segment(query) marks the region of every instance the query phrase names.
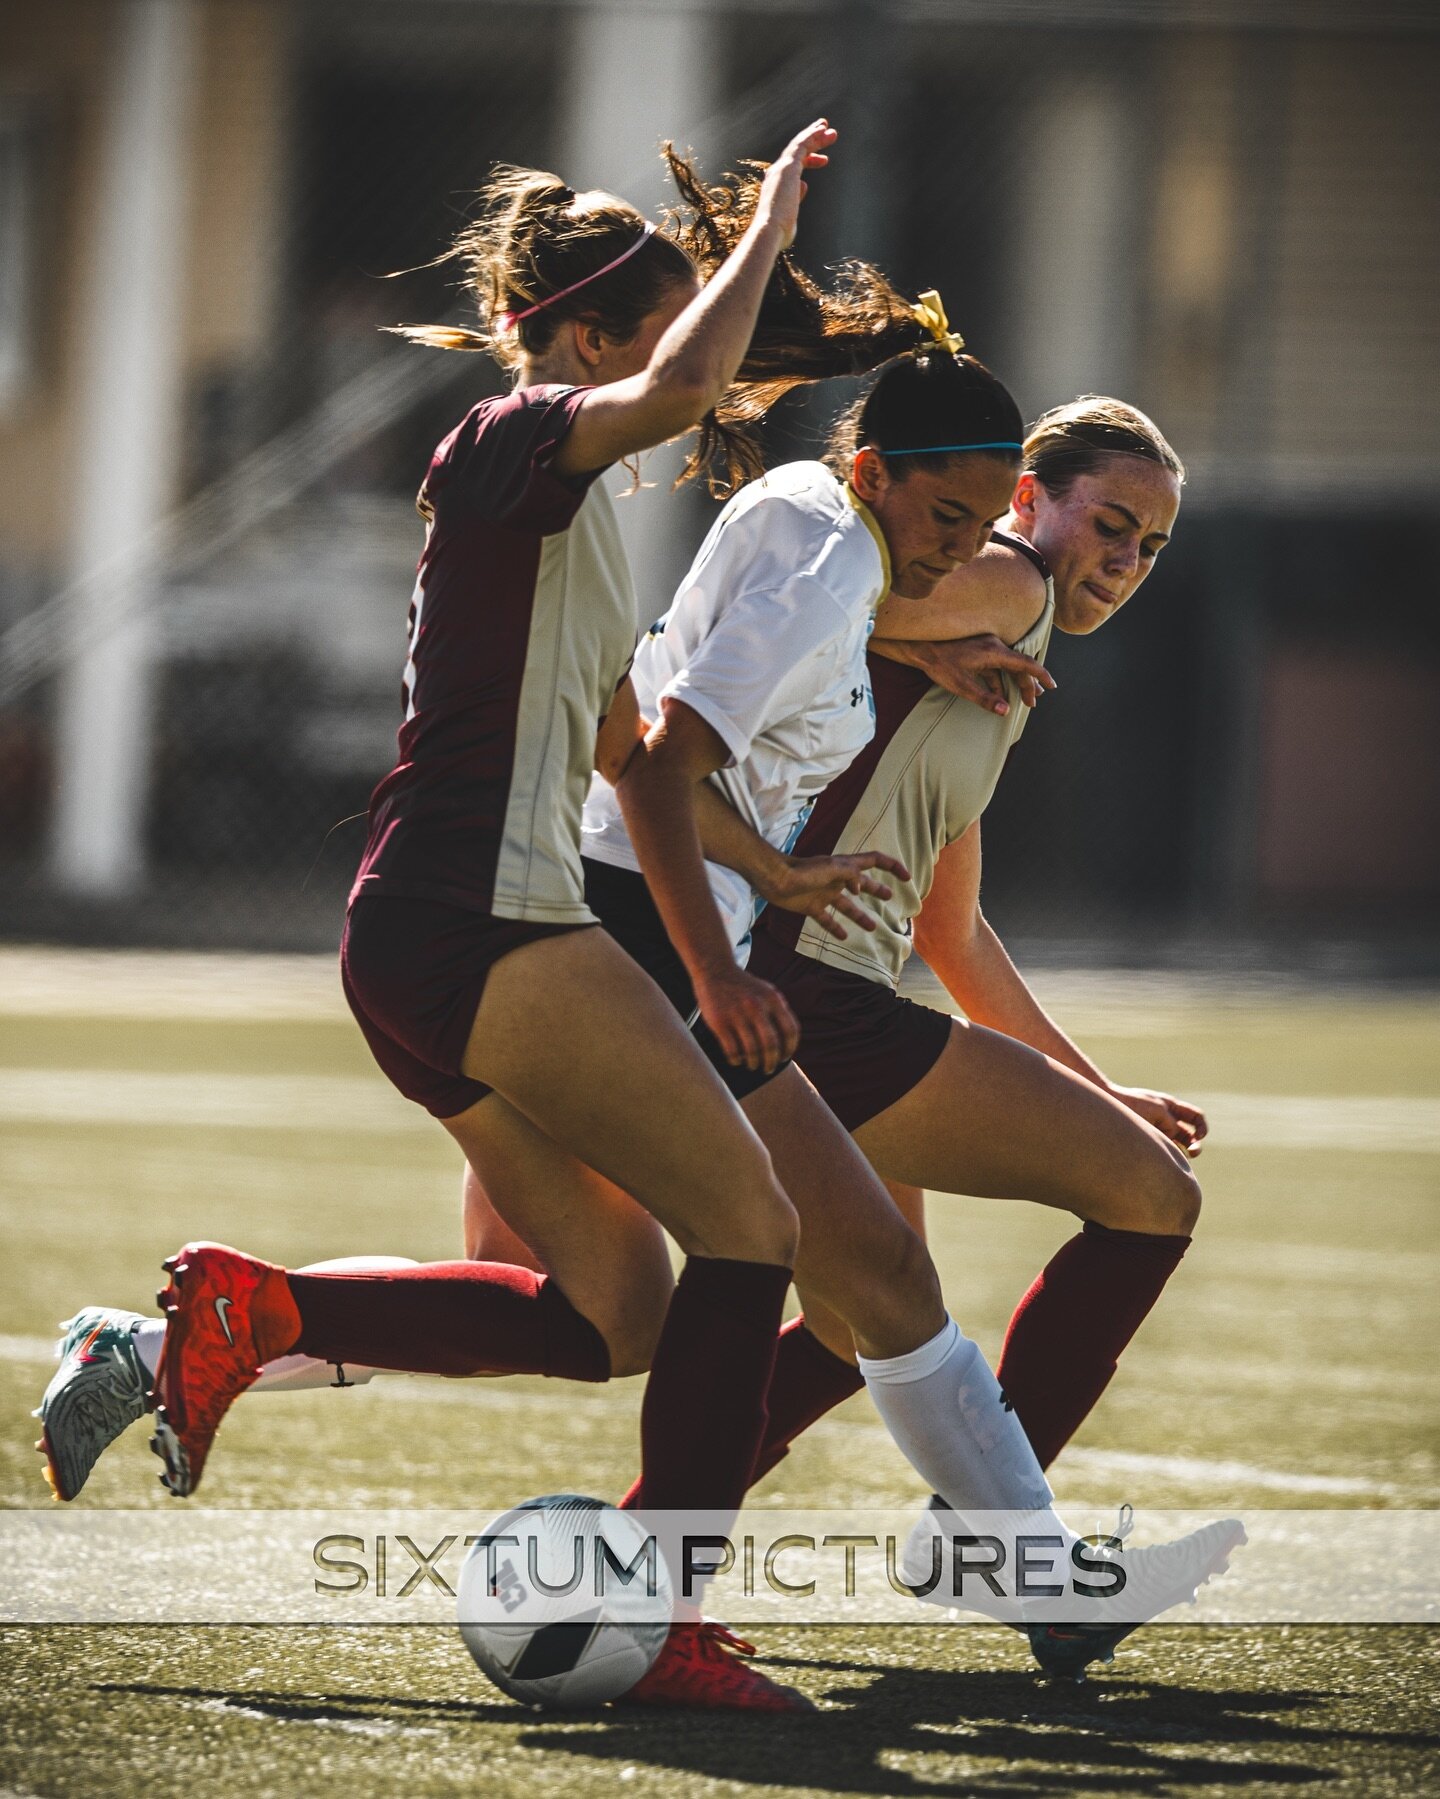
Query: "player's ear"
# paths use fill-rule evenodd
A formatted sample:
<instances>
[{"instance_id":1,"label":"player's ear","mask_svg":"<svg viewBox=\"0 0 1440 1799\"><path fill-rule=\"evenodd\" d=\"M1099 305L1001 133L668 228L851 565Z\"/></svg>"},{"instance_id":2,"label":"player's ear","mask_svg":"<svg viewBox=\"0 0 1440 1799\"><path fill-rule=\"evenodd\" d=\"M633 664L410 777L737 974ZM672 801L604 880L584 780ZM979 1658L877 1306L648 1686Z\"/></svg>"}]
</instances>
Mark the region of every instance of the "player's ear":
<instances>
[{"instance_id":1,"label":"player's ear","mask_svg":"<svg viewBox=\"0 0 1440 1799\"><path fill-rule=\"evenodd\" d=\"M576 320L573 324L575 346L578 354L588 368L598 367L605 353L606 341L601 328L592 321Z\"/></svg>"},{"instance_id":2,"label":"player's ear","mask_svg":"<svg viewBox=\"0 0 1440 1799\"><path fill-rule=\"evenodd\" d=\"M1026 470L1020 474L1012 498L1011 509L1017 518L1033 522L1035 518L1037 497L1037 484L1034 472Z\"/></svg>"},{"instance_id":3,"label":"player's ear","mask_svg":"<svg viewBox=\"0 0 1440 1799\"><path fill-rule=\"evenodd\" d=\"M889 476L882 457L873 447L867 445L857 450L852 465L851 484L858 496L868 504L878 499L889 482Z\"/></svg>"}]
</instances>

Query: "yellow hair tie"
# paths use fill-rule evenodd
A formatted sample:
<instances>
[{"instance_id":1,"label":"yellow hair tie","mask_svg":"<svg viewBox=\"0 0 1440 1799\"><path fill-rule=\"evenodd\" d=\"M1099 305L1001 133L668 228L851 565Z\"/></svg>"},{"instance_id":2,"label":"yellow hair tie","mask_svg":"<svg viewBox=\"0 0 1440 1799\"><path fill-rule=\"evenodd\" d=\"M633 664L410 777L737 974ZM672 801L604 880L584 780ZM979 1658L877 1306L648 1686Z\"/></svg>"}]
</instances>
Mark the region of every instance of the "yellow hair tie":
<instances>
[{"instance_id":1,"label":"yellow hair tie","mask_svg":"<svg viewBox=\"0 0 1440 1799\"><path fill-rule=\"evenodd\" d=\"M964 348L964 336L952 331L938 290L927 290L921 294L911 310L916 321L930 333L937 348L953 356L958 355Z\"/></svg>"}]
</instances>

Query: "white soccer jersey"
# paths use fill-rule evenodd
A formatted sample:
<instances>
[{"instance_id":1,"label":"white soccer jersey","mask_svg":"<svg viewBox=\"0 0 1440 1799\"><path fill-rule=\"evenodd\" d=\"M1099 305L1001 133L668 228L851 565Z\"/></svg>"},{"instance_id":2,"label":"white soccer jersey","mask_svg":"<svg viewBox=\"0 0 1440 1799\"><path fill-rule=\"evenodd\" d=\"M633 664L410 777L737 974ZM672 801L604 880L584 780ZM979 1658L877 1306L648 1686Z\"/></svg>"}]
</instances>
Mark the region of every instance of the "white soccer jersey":
<instances>
[{"instance_id":1,"label":"white soccer jersey","mask_svg":"<svg viewBox=\"0 0 1440 1799\"><path fill-rule=\"evenodd\" d=\"M631 669L642 715L654 719L667 696L686 703L717 732L731 758L711 779L736 811L769 843L784 849L799 835L815 798L868 742L875 725L865 649L876 609L889 587L889 565L882 534L867 508L818 461L785 465L749 485L731 500L711 529L668 611L641 642ZM613 789L597 774L592 783L582 823L582 854L616 866L639 869ZM751 888L736 872L707 862L710 886L742 962L756 908Z\"/></svg>"}]
</instances>

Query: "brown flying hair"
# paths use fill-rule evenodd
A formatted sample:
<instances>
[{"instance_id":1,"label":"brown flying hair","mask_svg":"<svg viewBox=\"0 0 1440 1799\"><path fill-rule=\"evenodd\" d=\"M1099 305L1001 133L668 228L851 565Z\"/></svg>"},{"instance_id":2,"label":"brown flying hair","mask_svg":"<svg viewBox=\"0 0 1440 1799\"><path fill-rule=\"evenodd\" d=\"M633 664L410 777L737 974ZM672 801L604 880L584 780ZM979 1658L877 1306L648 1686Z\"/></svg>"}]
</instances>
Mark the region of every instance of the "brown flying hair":
<instances>
[{"instance_id":1,"label":"brown flying hair","mask_svg":"<svg viewBox=\"0 0 1440 1799\"><path fill-rule=\"evenodd\" d=\"M1041 414L1025 435L1021 472L1032 472L1051 498L1060 498L1079 477L1097 471L1106 455L1125 454L1146 458L1172 471L1183 486L1187 475L1183 463L1153 421L1136 408L1109 396L1085 395Z\"/></svg>"},{"instance_id":2,"label":"brown flying hair","mask_svg":"<svg viewBox=\"0 0 1440 1799\"><path fill-rule=\"evenodd\" d=\"M435 262L458 261L479 314L480 329L443 325L392 327L411 341L444 349L485 351L508 371L549 348L564 321L590 321L619 343L629 341L678 283L711 278L738 244L756 210L765 164L746 163L711 186L701 181L691 161L667 142L662 150L678 192L678 204L649 238L616 269L600 272L635 244L647 221L629 202L599 191L577 193L552 173L499 165L481 194L480 210ZM787 250L777 259L745 358L729 391L699 425L699 439L679 480L704 476L711 493L721 498L764 470L755 426L784 394L805 383L865 373L929 340L908 302L877 267L863 262L843 263L823 286L802 269ZM554 299L542 309L502 329L502 317Z\"/></svg>"}]
</instances>

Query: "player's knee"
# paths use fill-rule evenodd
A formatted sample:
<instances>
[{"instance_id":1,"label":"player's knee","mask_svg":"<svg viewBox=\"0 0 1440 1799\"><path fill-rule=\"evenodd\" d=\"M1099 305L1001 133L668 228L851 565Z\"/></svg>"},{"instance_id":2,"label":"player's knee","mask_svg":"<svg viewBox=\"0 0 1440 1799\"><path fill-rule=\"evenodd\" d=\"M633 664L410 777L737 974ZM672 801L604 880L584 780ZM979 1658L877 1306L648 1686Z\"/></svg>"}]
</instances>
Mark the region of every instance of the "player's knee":
<instances>
[{"instance_id":1,"label":"player's knee","mask_svg":"<svg viewBox=\"0 0 1440 1799\"><path fill-rule=\"evenodd\" d=\"M1143 1215L1131 1228L1159 1234L1188 1236L1193 1234L1201 1211L1201 1192L1198 1181L1181 1151L1166 1144L1167 1154L1155 1157L1139 1198Z\"/></svg>"},{"instance_id":2,"label":"player's knee","mask_svg":"<svg viewBox=\"0 0 1440 1799\"><path fill-rule=\"evenodd\" d=\"M749 1249L744 1259L763 1261L793 1267L797 1257L800 1237L800 1222L796 1209L780 1187L772 1180L769 1190L760 1202L752 1208L754 1217L747 1217L746 1233Z\"/></svg>"},{"instance_id":3,"label":"player's knee","mask_svg":"<svg viewBox=\"0 0 1440 1799\"><path fill-rule=\"evenodd\" d=\"M917 1231L907 1225L897 1234L893 1254L891 1283L895 1291L904 1294L908 1305L918 1308L923 1304L932 1308L941 1304L941 1290L939 1276L927 1245Z\"/></svg>"},{"instance_id":4,"label":"player's knee","mask_svg":"<svg viewBox=\"0 0 1440 1799\"><path fill-rule=\"evenodd\" d=\"M897 1221L884 1237L867 1245L856 1263L864 1268L863 1303L853 1321L861 1335L871 1343L909 1336L918 1319L943 1313L943 1300L938 1273L923 1238L907 1224Z\"/></svg>"},{"instance_id":5,"label":"player's knee","mask_svg":"<svg viewBox=\"0 0 1440 1799\"><path fill-rule=\"evenodd\" d=\"M610 1357L610 1375L614 1380L647 1373L651 1367L664 1319L664 1310L653 1316L629 1317L613 1326L605 1334Z\"/></svg>"},{"instance_id":6,"label":"player's knee","mask_svg":"<svg viewBox=\"0 0 1440 1799\"><path fill-rule=\"evenodd\" d=\"M1192 1169L1185 1167L1175 1170L1175 1191L1173 1202L1175 1222L1172 1227L1172 1234L1193 1235L1199 1220L1202 1204L1202 1195L1199 1183Z\"/></svg>"},{"instance_id":7,"label":"player's knee","mask_svg":"<svg viewBox=\"0 0 1440 1799\"><path fill-rule=\"evenodd\" d=\"M776 1179L768 1153L756 1139L748 1146L752 1152L741 1167L729 1166L715 1179L713 1190L696 1192L693 1214L671 1229L684 1254L768 1262L793 1266L799 1243L799 1220L797 1212Z\"/></svg>"}]
</instances>

